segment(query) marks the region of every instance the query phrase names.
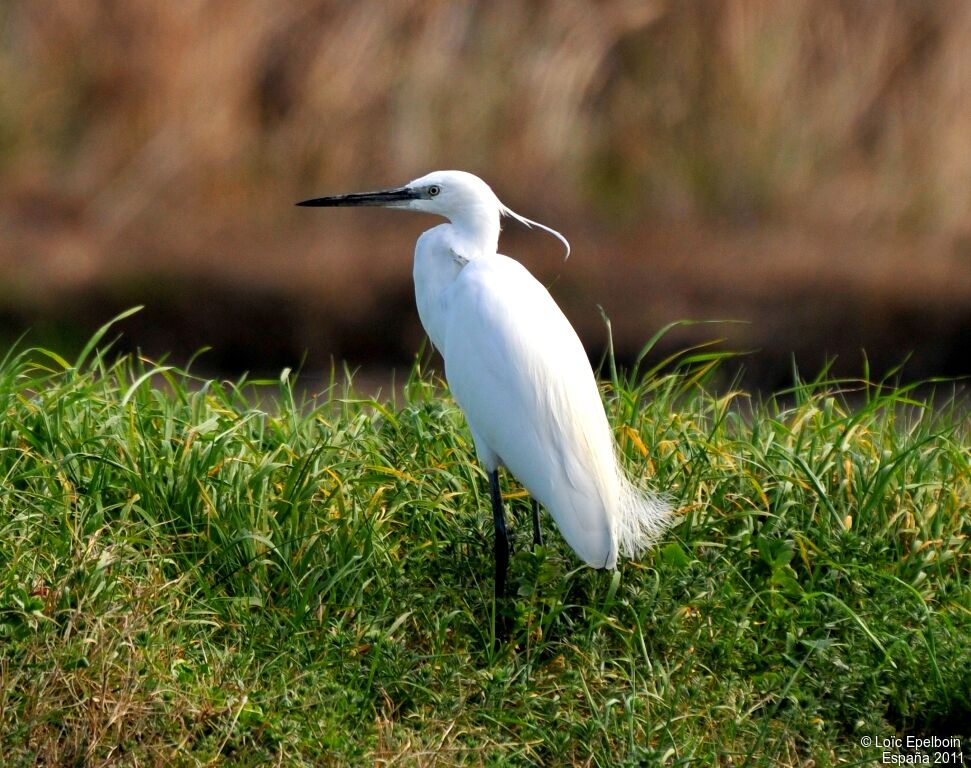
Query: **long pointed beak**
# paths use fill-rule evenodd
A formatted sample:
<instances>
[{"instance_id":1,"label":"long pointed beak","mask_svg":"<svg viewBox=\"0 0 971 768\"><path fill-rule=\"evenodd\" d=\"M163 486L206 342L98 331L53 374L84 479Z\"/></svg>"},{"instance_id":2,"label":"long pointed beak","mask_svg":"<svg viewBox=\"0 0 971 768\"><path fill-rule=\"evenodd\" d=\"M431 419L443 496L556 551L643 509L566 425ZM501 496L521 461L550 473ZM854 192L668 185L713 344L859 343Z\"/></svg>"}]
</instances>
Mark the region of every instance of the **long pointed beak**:
<instances>
[{"instance_id":1,"label":"long pointed beak","mask_svg":"<svg viewBox=\"0 0 971 768\"><path fill-rule=\"evenodd\" d=\"M420 192L406 187L372 192L356 193L311 199L296 203L297 206L314 207L342 207L379 206L394 207L420 197Z\"/></svg>"}]
</instances>

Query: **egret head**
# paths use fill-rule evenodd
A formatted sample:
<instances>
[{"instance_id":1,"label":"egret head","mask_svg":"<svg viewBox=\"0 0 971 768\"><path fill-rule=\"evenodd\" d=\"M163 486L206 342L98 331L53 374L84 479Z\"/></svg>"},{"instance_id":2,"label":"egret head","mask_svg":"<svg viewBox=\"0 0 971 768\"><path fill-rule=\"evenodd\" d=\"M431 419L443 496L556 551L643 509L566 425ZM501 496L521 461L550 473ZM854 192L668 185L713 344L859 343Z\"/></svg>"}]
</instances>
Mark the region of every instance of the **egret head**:
<instances>
[{"instance_id":1,"label":"egret head","mask_svg":"<svg viewBox=\"0 0 971 768\"><path fill-rule=\"evenodd\" d=\"M569 257L570 249L568 241L558 232L544 225L526 218L504 206L489 186L475 175L463 171L448 170L432 172L412 181L402 187L372 192L358 193L311 199L296 204L302 206L345 207L354 206L374 206L421 211L443 216L459 227L494 230L497 237L500 216L508 216L529 227L535 226L553 235L562 242Z\"/></svg>"},{"instance_id":2,"label":"egret head","mask_svg":"<svg viewBox=\"0 0 971 768\"><path fill-rule=\"evenodd\" d=\"M472 174L461 171L434 171L409 183L405 188L413 191L416 195L407 207L411 209L441 215L450 219L464 215L500 215L503 206L490 187L483 180Z\"/></svg>"}]
</instances>

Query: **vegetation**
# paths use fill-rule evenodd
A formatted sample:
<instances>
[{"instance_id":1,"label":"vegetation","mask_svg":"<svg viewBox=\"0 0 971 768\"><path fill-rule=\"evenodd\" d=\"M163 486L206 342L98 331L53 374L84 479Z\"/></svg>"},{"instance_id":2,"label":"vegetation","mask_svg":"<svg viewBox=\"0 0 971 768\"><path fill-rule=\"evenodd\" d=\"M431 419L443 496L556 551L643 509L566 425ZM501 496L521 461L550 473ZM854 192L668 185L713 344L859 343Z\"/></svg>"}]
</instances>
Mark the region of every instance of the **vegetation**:
<instances>
[{"instance_id":1,"label":"vegetation","mask_svg":"<svg viewBox=\"0 0 971 768\"><path fill-rule=\"evenodd\" d=\"M279 223L280 199L301 200L312 189L342 189L349 179L389 184L455 164L509 184L502 197L518 210L523 199L581 215L618 216L627 226L648 214L745 221L791 217L817 225L885 226L962 236L967 229L971 66L965 53L971 10L962 2L858 4L831 0L794 0L780 8L749 0L715 4L622 2L524 4L515 0L448 4L284 0L274 4L125 5L111 8L59 0L43 4L5 4L0 10L0 178L21 188L43 187L65 207L78 194L89 209L71 219L106 236L145 236L132 249L158 242L175 251L209 241L216 218L220 240L248 225L258 237ZM44 211L43 224L59 212Z\"/></svg>"},{"instance_id":2,"label":"vegetation","mask_svg":"<svg viewBox=\"0 0 971 768\"><path fill-rule=\"evenodd\" d=\"M490 527L485 482L459 411L440 382L416 364L397 402L356 397L349 380L303 395L286 370L277 381L212 381L134 356L112 360L104 326L74 362L36 347L7 355L0 366L0 738L8 765L499 765L834 765L878 760L861 740L905 734L969 737L971 717L971 455L967 414L953 398L940 402L888 384L818 378L759 403L738 391L712 392L721 355L696 349L642 375L608 372L605 394L620 448L632 467L672 495L681 521L654 552L611 573L582 568L545 517L547 545L533 552L525 493L510 480L505 492L515 515L513 641L497 647L493 634Z\"/></svg>"}]
</instances>

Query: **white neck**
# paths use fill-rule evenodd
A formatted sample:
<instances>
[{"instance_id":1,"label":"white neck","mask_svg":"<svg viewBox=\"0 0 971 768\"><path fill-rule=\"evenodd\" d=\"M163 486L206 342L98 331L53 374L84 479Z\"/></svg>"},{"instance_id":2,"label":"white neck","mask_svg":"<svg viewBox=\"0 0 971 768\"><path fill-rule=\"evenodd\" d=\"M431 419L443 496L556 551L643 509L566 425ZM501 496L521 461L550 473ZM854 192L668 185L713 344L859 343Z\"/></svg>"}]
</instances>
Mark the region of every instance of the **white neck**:
<instances>
[{"instance_id":1,"label":"white neck","mask_svg":"<svg viewBox=\"0 0 971 768\"><path fill-rule=\"evenodd\" d=\"M453 212L450 217L451 225L445 225L448 231L447 236L451 249L465 259L470 260L484 256L493 255L497 252L500 229L500 217L495 205L474 205Z\"/></svg>"},{"instance_id":2,"label":"white neck","mask_svg":"<svg viewBox=\"0 0 971 768\"><path fill-rule=\"evenodd\" d=\"M465 265L470 261L495 256L499 233L499 222L497 211L490 221L481 215L466 216L458 215L452 217L452 223L440 225L423 233L416 242L413 272L417 307L422 324L433 344L439 351L443 351L446 333L445 310L443 299L446 291L458 277Z\"/></svg>"}]
</instances>

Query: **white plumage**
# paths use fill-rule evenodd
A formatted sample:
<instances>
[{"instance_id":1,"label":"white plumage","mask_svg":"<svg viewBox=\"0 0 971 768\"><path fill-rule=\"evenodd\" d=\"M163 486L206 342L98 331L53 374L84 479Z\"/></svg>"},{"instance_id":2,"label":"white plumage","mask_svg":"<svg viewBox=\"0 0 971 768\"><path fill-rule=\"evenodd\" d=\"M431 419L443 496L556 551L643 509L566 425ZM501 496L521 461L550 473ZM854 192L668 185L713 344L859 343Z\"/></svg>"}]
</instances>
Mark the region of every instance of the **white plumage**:
<instances>
[{"instance_id":1,"label":"white plumage","mask_svg":"<svg viewBox=\"0 0 971 768\"><path fill-rule=\"evenodd\" d=\"M671 520L671 508L661 498L635 488L622 471L593 372L578 336L547 290L518 262L497 253L501 214L550 232L570 248L561 234L508 210L481 179L461 171L436 171L395 190L313 199L304 205L377 205L423 211L443 216L450 221L425 232L416 243L414 270L416 298L421 321L435 347L443 354L449 385L469 424L479 458L495 484L499 465L505 466L550 513L568 543L585 563L596 568L615 568L618 553L632 557L653 543ZM500 535L506 537L501 505L497 513L497 593L505 581L504 562L500 573Z\"/></svg>"}]
</instances>

